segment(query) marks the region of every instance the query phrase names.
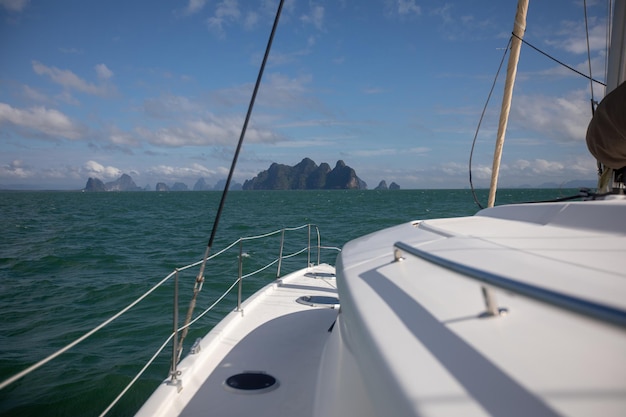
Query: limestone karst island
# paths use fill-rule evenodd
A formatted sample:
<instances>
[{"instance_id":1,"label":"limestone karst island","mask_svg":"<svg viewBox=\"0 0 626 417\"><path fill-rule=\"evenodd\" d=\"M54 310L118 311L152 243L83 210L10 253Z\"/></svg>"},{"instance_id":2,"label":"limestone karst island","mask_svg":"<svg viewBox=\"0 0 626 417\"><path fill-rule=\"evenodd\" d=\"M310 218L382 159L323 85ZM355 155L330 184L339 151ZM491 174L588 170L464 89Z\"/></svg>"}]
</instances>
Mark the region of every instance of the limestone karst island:
<instances>
[{"instance_id":1,"label":"limestone karst island","mask_svg":"<svg viewBox=\"0 0 626 417\"><path fill-rule=\"evenodd\" d=\"M324 190L353 189L362 190L367 189L367 184L359 178L354 169L347 165L341 160L337 161L335 167L331 169L330 165L324 162L319 165L309 158L305 158L294 166L272 163L268 169L261 172L253 178L245 181L243 185L236 183L231 185L230 190ZM159 182L154 188L149 186L139 187L128 174L124 174L117 180L105 183L97 178L89 178L83 191L92 192L115 191L189 191L190 189L185 183L177 182L170 186L163 182ZM194 191L223 190L226 180L221 180L213 187L208 184L204 178L199 178L192 189ZM401 187L393 182L388 187L386 181L382 180L374 190L397 190Z\"/></svg>"}]
</instances>

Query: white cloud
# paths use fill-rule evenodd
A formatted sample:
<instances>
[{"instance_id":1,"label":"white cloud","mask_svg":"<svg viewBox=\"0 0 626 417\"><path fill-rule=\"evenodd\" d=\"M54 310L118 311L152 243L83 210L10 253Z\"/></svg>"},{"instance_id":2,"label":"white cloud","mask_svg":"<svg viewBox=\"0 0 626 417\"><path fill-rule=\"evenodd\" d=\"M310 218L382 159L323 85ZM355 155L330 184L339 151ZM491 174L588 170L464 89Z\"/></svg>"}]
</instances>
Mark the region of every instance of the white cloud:
<instances>
[{"instance_id":1,"label":"white cloud","mask_svg":"<svg viewBox=\"0 0 626 417\"><path fill-rule=\"evenodd\" d=\"M453 7L449 4L447 3L438 8L433 9L430 13L432 15L437 16L441 19L444 24L448 25L452 23L454 23L454 19L452 18L451 11L451 7Z\"/></svg>"},{"instance_id":2,"label":"white cloud","mask_svg":"<svg viewBox=\"0 0 626 417\"><path fill-rule=\"evenodd\" d=\"M488 166L483 165L479 165L475 167L472 167L472 177L476 179L483 180L488 180L491 178L492 172L492 168ZM469 174L466 168L465 170L469 176Z\"/></svg>"},{"instance_id":3,"label":"white cloud","mask_svg":"<svg viewBox=\"0 0 626 417\"><path fill-rule=\"evenodd\" d=\"M42 169L39 175L42 179L54 179L52 180L64 179L73 177L76 178L76 173L73 169L69 167L63 168L48 168Z\"/></svg>"},{"instance_id":4,"label":"white cloud","mask_svg":"<svg viewBox=\"0 0 626 417\"><path fill-rule=\"evenodd\" d=\"M418 15L421 14L421 10L420 6L416 5L415 0L397 0L396 2L398 15L399 14L401 15L414 14Z\"/></svg>"},{"instance_id":5,"label":"white cloud","mask_svg":"<svg viewBox=\"0 0 626 417\"><path fill-rule=\"evenodd\" d=\"M561 142L579 142L584 140L590 118L588 100L584 91L575 91L564 97L552 97L536 95L526 95L514 97L515 104L512 108L511 113L514 117L516 123Z\"/></svg>"},{"instance_id":6,"label":"white cloud","mask_svg":"<svg viewBox=\"0 0 626 417\"><path fill-rule=\"evenodd\" d=\"M60 137L74 140L79 139L84 135L84 129L74 123L64 114L56 110L43 107L35 107L25 110L16 108L4 103L0 103L0 126L8 124L21 128L33 130L47 136L56 138Z\"/></svg>"},{"instance_id":7,"label":"white cloud","mask_svg":"<svg viewBox=\"0 0 626 417\"><path fill-rule=\"evenodd\" d=\"M258 13L252 11L247 13L245 18L244 21L244 27L246 30L250 30L254 28L257 24L259 19L259 17Z\"/></svg>"},{"instance_id":8,"label":"white cloud","mask_svg":"<svg viewBox=\"0 0 626 417\"><path fill-rule=\"evenodd\" d=\"M410 153L425 154L430 152L431 150L430 148L426 147L413 147L415 148L411 148L407 151Z\"/></svg>"},{"instance_id":9,"label":"white cloud","mask_svg":"<svg viewBox=\"0 0 626 417\"><path fill-rule=\"evenodd\" d=\"M70 92L66 91L62 91L62 92L56 95L55 94L55 99L61 102L72 105L79 105L80 103Z\"/></svg>"},{"instance_id":10,"label":"white cloud","mask_svg":"<svg viewBox=\"0 0 626 417\"><path fill-rule=\"evenodd\" d=\"M324 18L325 10L323 6L311 4L309 14L302 15L300 19L303 23L307 24L311 24L319 30L323 30L324 26Z\"/></svg>"},{"instance_id":11,"label":"white cloud","mask_svg":"<svg viewBox=\"0 0 626 417\"><path fill-rule=\"evenodd\" d=\"M189 0L187 7L185 8L183 13L186 15L191 15L196 13L203 9L206 3L206 0Z\"/></svg>"},{"instance_id":12,"label":"white cloud","mask_svg":"<svg viewBox=\"0 0 626 417\"><path fill-rule=\"evenodd\" d=\"M104 64L99 64L95 66L95 69L99 79L103 80L107 80L111 78L113 76L113 72Z\"/></svg>"},{"instance_id":13,"label":"white cloud","mask_svg":"<svg viewBox=\"0 0 626 417\"><path fill-rule=\"evenodd\" d=\"M441 164L440 168L442 172L449 176L455 176L461 178L469 178L469 173L468 171L469 167L467 163L448 162ZM471 169L472 171L472 178L475 180L486 180L490 179L492 171L491 166L489 166L478 164L473 164ZM434 172L434 176L438 176L438 174Z\"/></svg>"},{"instance_id":14,"label":"white cloud","mask_svg":"<svg viewBox=\"0 0 626 417\"><path fill-rule=\"evenodd\" d=\"M15 160L6 165L0 166L0 178L21 179L25 179L34 177L35 173L30 167L24 165L21 160Z\"/></svg>"},{"instance_id":15,"label":"white cloud","mask_svg":"<svg viewBox=\"0 0 626 417\"><path fill-rule=\"evenodd\" d=\"M557 35L563 38L547 41L546 43L576 54L587 54L587 37L584 29L585 27L584 22L574 21L566 21L561 23L561 27ZM589 47L591 51L603 51L606 47L606 20L602 19L591 19L589 23Z\"/></svg>"},{"instance_id":16,"label":"white cloud","mask_svg":"<svg viewBox=\"0 0 626 417\"><path fill-rule=\"evenodd\" d=\"M105 180L110 179L116 179L121 176L123 172L119 169L115 167L109 166L105 166L93 160L90 160L85 163L81 169L81 173L87 176L94 177Z\"/></svg>"},{"instance_id":17,"label":"white cloud","mask_svg":"<svg viewBox=\"0 0 626 417\"><path fill-rule=\"evenodd\" d=\"M216 10L215 15L221 18L227 18L235 20L239 18L241 14L237 0L222 0L217 6Z\"/></svg>"},{"instance_id":18,"label":"white cloud","mask_svg":"<svg viewBox=\"0 0 626 417\"><path fill-rule=\"evenodd\" d=\"M527 160L520 159L520 160L515 161L511 166L519 170L525 170L530 168L531 166L531 162Z\"/></svg>"},{"instance_id":19,"label":"white cloud","mask_svg":"<svg viewBox=\"0 0 626 417\"><path fill-rule=\"evenodd\" d=\"M257 98L257 106L288 109L292 110L305 108L309 110L314 107L321 108L322 104L311 92L309 86L312 81L312 75L302 75L292 78L280 73L269 73L264 76L264 81L261 86ZM231 106L245 104L249 103L252 84L245 84L234 88L226 88L215 92L214 97L222 106Z\"/></svg>"},{"instance_id":20,"label":"white cloud","mask_svg":"<svg viewBox=\"0 0 626 417\"><path fill-rule=\"evenodd\" d=\"M180 126L160 128L155 130L151 130L144 127L135 128L135 133L152 145L170 147L223 145L234 146L238 141L243 123L242 116L225 116L219 117L209 114L202 119L190 120L185 122ZM256 127L251 123L248 127L245 140L249 143L273 143L281 139L278 134L268 129Z\"/></svg>"},{"instance_id":21,"label":"white cloud","mask_svg":"<svg viewBox=\"0 0 626 417\"><path fill-rule=\"evenodd\" d=\"M309 92L308 86L312 80L312 76L308 75L303 75L296 78L291 78L279 73L272 73L267 76L265 85L262 86L260 96L263 105L278 107L285 107L292 108L300 103L307 103L308 99L304 96Z\"/></svg>"},{"instance_id":22,"label":"white cloud","mask_svg":"<svg viewBox=\"0 0 626 417\"><path fill-rule=\"evenodd\" d=\"M49 101L48 97L44 94L33 88L27 85L24 85L23 88L24 95L30 100L44 103Z\"/></svg>"},{"instance_id":23,"label":"white cloud","mask_svg":"<svg viewBox=\"0 0 626 417\"><path fill-rule=\"evenodd\" d=\"M308 148L315 147L328 148L336 144L336 142L334 139L322 138L313 138L315 139L307 140L287 141L283 141L276 145L282 148L291 149Z\"/></svg>"},{"instance_id":24,"label":"white cloud","mask_svg":"<svg viewBox=\"0 0 626 417\"><path fill-rule=\"evenodd\" d=\"M28 5L30 1L31 0L0 0L0 5L6 9L6 10L14 12L20 12L24 10Z\"/></svg>"},{"instance_id":25,"label":"white cloud","mask_svg":"<svg viewBox=\"0 0 626 417\"><path fill-rule=\"evenodd\" d=\"M595 179L597 174L597 164L595 160L587 155L581 155L576 157L571 161L568 162L567 166L568 170L576 174L576 175L585 176Z\"/></svg>"},{"instance_id":26,"label":"white cloud","mask_svg":"<svg viewBox=\"0 0 626 417\"><path fill-rule=\"evenodd\" d=\"M467 171L467 165L463 165L455 162L446 162L448 163L444 163L441 165L441 169L445 174L452 175L457 175L464 171Z\"/></svg>"},{"instance_id":27,"label":"white cloud","mask_svg":"<svg viewBox=\"0 0 626 417\"><path fill-rule=\"evenodd\" d=\"M100 96L106 96L112 93L112 91L109 87L96 85L88 82L82 79L72 72L68 70L62 70L55 67L49 67L44 65L37 61L32 61L33 70L39 75L46 75L50 77L52 81L64 87L76 90L85 93ZM102 64L99 65L103 65L104 69L96 70L98 71L109 70Z\"/></svg>"},{"instance_id":28,"label":"white cloud","mask_svg":"<svg viewBox=\"0 0 626 417\"><path fill-rule=\"evenodd\" d=\"M417 5L415 0L385 0L385 14L389 17L398 17L416 16L421 15L421 7ZM434 9L431 13L435 15L447 15L450 6L446 4L442 7L438 9Z\"/></svg>"},{"instance_id":29,"label":"white cloud","mask_svg":"<svg viewBox=\"0 0 626 417\"><path fill-rule=\"evenodd\" d=\"M186 179L211 178L220 175L224 175L225 168L216 170L210 169L200 164L195 163L188 167L178 167L166 165L160 165L149 168L146 170L146 174L152 177L166 179L169 181Z\"/></svg>"},{"instance_id":30,"label":"white cloud","mask_svg":"<svg viewBox=\"0 0 626 417\"><path fill-rule=\"evenodd\" d=\"M534 164L534 169L533 167L534 172L539 173L547 173L558 172L562 171L565 167L562 162L554 161L549 161L542 159L535 159Z\"/></svg>"},{"instance_id":31,"label":"white cloud","mask_svg":"<svg viewBox=\"0 0 626 417\"><path fill-rule=\"evenodd\" d=\"M516 161L508 167L508 169L517 172L522 173L528 171L530 171L535 174L552 174L562 172L566 166L562 162L554 161L550 161L543 159L536 159L532 161L525 160L521 159Z\"/></svg>"},{"instance_id":32,"label":"white cloud","mask_svg":"<svg viewBox=\"0 0 626 417\"><path fill-rule=\"evenodd\" d=\"M122 131L114 127L109 131L108 138L110 142L116 145L123 146L139 146L140 142L135 135L127 132Z\"/></svg>"},{"instance_id":33,"label":"white cloud","mask_svg":"<svg viewBox=\"0 0 626 417\"><path fill-rule=\"evenodd\" d=\"M220 36L225 36L224 27L226 25L235 22L240 18L241 14L237 0L222 0L217 6L215 12L207 21L209 28Z\"/></svg>"},{"instance_id":34,"label":"white cloud","mask_svg":"<svg viewBox=\"0 0 626 417\"><path fill-rule=\"evenodd\" d=\"M187 97L171 95L164 95L157 98L149 98L144 101L143 106L143 110L150 116L159 119L166 119L179 116L182 114L187 114L187 115L199 112L203 107L193 102Z\"/></svg>"}]
</instances>

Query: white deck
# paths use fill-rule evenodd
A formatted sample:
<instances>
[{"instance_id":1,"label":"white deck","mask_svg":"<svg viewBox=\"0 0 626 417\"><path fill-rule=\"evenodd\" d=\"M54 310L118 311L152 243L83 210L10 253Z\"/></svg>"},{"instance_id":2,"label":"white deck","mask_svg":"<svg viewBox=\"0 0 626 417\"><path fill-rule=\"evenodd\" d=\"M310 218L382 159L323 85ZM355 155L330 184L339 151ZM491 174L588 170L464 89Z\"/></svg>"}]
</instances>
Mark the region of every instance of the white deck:
<instances>
[{"instance_id":1,"label":"white deck","mask_svg":"<svg viewBox=\"0 0 626 417\"><path fill-rule=\"evenodd\" d=\"M372 364L361 371L367 395L372 401L372 415L413 415L436 416L460 415L553 416L626 415L626 330L607 324L502 291L496 291L499 306L510 310L506 317L480 318L485 309L479 283L424 260L406 254L403 262L393 262L393 243L401 241L449 260L517 280L620 309L626 311L626 205L623 199L613 201L514 207L489 210L471 218L440 219L402 225L353 241L345 246L337 266L338 281L342 305L339 326L356 362ZM341 398L335 398L337 409L341 408ZM510 219L523 213L522 221Z\"/></svg>"},{"instance_id":2,"label":"white deck","mask_svg":"<svg viewBox=\"0 0 626 417\"><path fill-rule=\"evenodd\" d=\"M348 242L338 258L336 280L323 274L316 277L297 272L266 288L244 303L244 314L233 312L202 340L202 352L187 356L179 366L184 389L178 394L175 387L163 384L140 411L140 416L340 416L514 416L626 416L626 282L626 198L615 198L604 201L497 207L466 218L438 219L403 224ZM397 241L452 262L543 289L615 309L623 324L609 324L506 291L494 290L499 307L509 310L506 316L486 317L480 283L462 274L405 253L402 261L394 261L394 245ZM223 386L228 377L244 371L260 371L274 376L281 384L274 390L255 394L238 392ZM302 305L295 300L302 295L336 296L338 290L342 310ZM334 269L324 264L316 270L329 273Z\"/></svg>"},{"instance_id":3,"label":"white deck","mask_svg":"<svg viewBox=\"0 0 626 417\"><path fill-rule=\"evenodd\" d=\"M260 291L242 305L244 313L234 312L228 316L202 340L200 353L186 357L179 366L183 388L181 392L176 394L176 388L163 383L139 412L139 416L165 416L172 415L195 416L239 416L246 415L263 416L312 415L319 362L323 348L338 312L337 308L307 306L296 302L297 298L303 295L313 295L327 297L337 297L333 268L326 264L289 275ZM280 385L276 390L260 393L239 392L225 387L224 383L227 377L246 371L260 371L274 376ZM310 273L322 273L316 278Z\"/></svg>"}]
</instances>

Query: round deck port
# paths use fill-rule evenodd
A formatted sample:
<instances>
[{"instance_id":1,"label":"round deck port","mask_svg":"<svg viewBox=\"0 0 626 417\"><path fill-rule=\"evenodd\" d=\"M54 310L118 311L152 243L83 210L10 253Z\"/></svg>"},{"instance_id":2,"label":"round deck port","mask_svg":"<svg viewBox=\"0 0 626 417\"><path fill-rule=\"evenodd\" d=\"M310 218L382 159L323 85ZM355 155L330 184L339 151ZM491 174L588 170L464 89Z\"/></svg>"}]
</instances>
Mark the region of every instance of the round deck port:
<instances>
[{"instance_id":1,"label":"round deck port","mask_svg":"<svg viewBox=\"0 0 626 417\"><path fill-rule=\"evenodd\" d=\"M279 384L275 377L263 372L257 371L253 371L249 372L245 372L233 375L227 378L224 383L226 388L240 393L263 393L271 391L278 388Z\"/></svg>"}]
</instances>

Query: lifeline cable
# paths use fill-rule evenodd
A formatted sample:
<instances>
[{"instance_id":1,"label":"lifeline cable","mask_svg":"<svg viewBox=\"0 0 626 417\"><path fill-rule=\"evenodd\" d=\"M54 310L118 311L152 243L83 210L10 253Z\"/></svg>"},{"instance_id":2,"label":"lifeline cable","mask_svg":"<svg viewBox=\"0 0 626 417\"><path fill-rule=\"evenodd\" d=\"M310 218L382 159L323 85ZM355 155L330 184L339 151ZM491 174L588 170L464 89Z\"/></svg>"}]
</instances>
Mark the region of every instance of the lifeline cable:
<instances>
[{"instance_id":1,"label":"lifeline cable","mask_svg":"<svg viewBox=\"0 0 626 417\"><path fill-rule=\"evenodd\" d=\"M212 247L227 195L236 165L251 115L263 74L283 6L284 0L280 0L273 25L262 62L251 98L242 129L225 185L216 214L213 226L200 269L194 285L193 295L190 303L185 322L185 326L190 322L195 306L197 296L201 289L204 278L204 272L208 256ZM188 332L188 327L185 327L181 336L179 347L179 359L182 352L182 343Z\"/></svg>"}]
</instances>

